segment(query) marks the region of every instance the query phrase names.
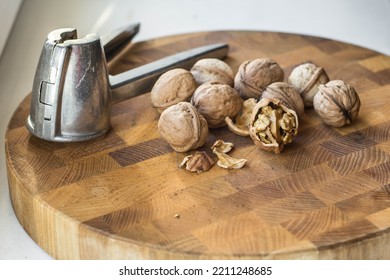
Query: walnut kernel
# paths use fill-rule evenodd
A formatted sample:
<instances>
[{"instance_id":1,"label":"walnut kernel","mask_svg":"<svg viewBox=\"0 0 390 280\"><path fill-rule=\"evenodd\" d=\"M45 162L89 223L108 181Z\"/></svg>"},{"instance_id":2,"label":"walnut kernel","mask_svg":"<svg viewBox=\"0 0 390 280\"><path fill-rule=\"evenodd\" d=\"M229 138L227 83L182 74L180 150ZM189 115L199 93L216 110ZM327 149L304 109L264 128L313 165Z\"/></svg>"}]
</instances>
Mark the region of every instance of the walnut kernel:
<instances>
[{"instance_id":1,"label":"walnut kernel","mask_svg":"<svg viewBox=\"0 0 390 280\"><path fill-rule=\"evenodd\" d=\"M298 133L298 117L295 111L292 110L287 107L278 99L266 98L262 98L256 105L252 114L249 133L255 144L261 148L279 154L283 149L286 144L291 143L293 138Z\"/></svg>"}]
</instances>

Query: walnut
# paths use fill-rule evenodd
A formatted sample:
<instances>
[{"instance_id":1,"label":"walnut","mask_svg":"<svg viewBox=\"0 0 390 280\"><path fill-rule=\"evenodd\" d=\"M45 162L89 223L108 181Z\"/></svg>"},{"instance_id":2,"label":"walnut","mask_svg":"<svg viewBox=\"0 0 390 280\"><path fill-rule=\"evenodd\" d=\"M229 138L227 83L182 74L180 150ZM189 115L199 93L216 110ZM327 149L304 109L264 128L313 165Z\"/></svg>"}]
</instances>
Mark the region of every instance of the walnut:
<instances>
[{"instance_id":1,"label":"walnut","mask_svg":"<svg viewBox=\"0 0 390 280\"><path fill-rule=\"evenodd\" d=\"M212 166L214 164L214 160L204 151L196 151L195 154L189 155L185 157L179 167L182 168L185 166L186 170L193 172L197 172L198 174L209 170Z\"/></svg>"},{"instance_id":2,"label":"walnut","mask_svg":"<svg viewBox=\"0 0 390 280\"><path fill-rule=\"evenodd\" d=\"M257 102L255 98L250 98L244 101L241 109L237 116L236 115L235 123L233 123L233 121L230 117L226 117L225 120L230 131L238 135L243 136L249 136L249 130L250 120L253 109Z\"/></svg>"},{"instance_id":3,"label":"walnut","mask_svg":"<svg viewBox=\"0 0 390 280\"><path fill-rule=\"evenodd\" d=\"M221 60L214 58L206 58L197 61L193 66L190 71L195 79L199 85L208 82L216 81L233 87L234 77L234 73L232 69L228 64Z\"/></svg>"},{"instance_id":4,"label":"walnut","mask_svg":"<svg viewBox=\"0 0 390 280\"><path fill-rule=\"evenodd\" d=\"M292 110L287 107L279 99L263 98L256 105L252 114L249 132L251 137L256 145L265 150L272 151L278 154L282 151L285 145L292 142L293 137L298 133L298 117L295 111Z\"/></svg>"},{"instance_id":5,"label":"walnut","mask_svg":"<svg viewBox=\"0 0 390 280\"><path fill-rule=\"evenodd\" d=\"M313 107L313 99L318 90L319 85L329 82L329 78L327 74L323 68L316 65L312 63L304 63L294 68L293 70L288 78L288 83L292 85L298 92L302 97L305 107Z\"/></svg>"},{"instance_id":6,"label":"walnut","mask_svg":"<svg viewBox=\"0 0 390 280\"><path fill-rule=\"evenodd\" d=\"M299 115L297 116L302 116L304 112L304 104L302 99L299 93L290 85L286 83L282 82L275 82L267 87L263 93L261 98L273 98L281 100L287 107L295 111Z\"/></svg>"},{"instance_id":7,"label":"walnut","mask_svg":"<svg viewBox=\"0 0 390 280\"><path fill-rule=\"evenodd\" d=\"M218 159L217 165L223 168L228 169L239 169L245 166L245 165L247 161L246 159L240 159L234 158L226 154L234 147L234 144L230 142L225 142L222 140L217 140L212 146L211 148L214 154L216 154L219 160Z\"/></svg>"},{"instance_id":8,"label":"walnut","mask_svg":"<svg viewBox=\"0 0 390 280\"><path fill-rule=\"evenodd\" d=\"M237 73L234 80L234 87L243 99L253 98L260 99L262 93L267 86L275 82L279 82L283 81L284 77L284 73L282 69L277 62L272 59L268 58L260 58L258 59L245 61L240 65Z\"/></svg>"},{"instance_id":9,"label":"walnut","mask_svg":"<svg viewBox=\"0 0 390 280\"><path fill-rule=\"evenodd\" d=\"M320 85L318 91L314 97L313 104L314 109L321 118L325 124L335 127L340 127L352 123L357 118L360 107L360 100L358 95L352 86L340 80L333 80L324 85Z\"/></svg>"},{"instance_id":10,"label":"walnut","mask_svg":"<svg viewBox=\"0 0 390 280\"><path fill-rule=\"evenodd\" d=\"M194 78L190 72L184 69L176 68L166 72L158 78L151 91L151 100L153 107L157 109L160 113L164 110L170 106L178 103L184 101L189 101L197 86L197 84Z\"/></svg>"},{"instance_id":11,"label":"walnut","mask_svg":"<svg viewBox=\"0 0 390 280\"><path fill-rule=\"evenodd\" d=\"M209 132L207 123L204 117L198 113L195 107L188 102L180 102L177 104L171 106L161 113L158 123L158 130L161 137L170 144L173 149L178 152L184 152L198 148L206 142Z\"/></svg>"},{"instance_id":12,"label":"walnut","mask_svg":"<svg viewBox=\"0 0 390 280\"><path fill-rule=\"evenodd\" d=\"M217 82L208 82L203 84L197 88L192 97L191 102L197 109L199 113L205 117L210 128L222 127L226 125L225 117L230 116L228 117L234 118L237 114L241 108L243 101L235 90L231 87L227 85Z\"/></svg>"}]
</instances>

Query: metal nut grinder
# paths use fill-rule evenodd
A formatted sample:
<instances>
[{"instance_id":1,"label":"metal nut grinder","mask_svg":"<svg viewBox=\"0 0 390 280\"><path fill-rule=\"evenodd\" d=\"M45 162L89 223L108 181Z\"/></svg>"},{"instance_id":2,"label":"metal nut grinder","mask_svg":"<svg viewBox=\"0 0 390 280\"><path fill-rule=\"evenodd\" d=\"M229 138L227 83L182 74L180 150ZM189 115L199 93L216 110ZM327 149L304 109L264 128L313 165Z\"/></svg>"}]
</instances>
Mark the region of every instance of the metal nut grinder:
<instances>
[{"instance_id":1,"label":"metal nut grinder","mask_svg":"<svg viewBox=\"0 0 390 280\"><path fill-rule=\"evenodd\" d=\"M73 28L58 29L49 33L43 47L34 79L30 111L26 124L29 131L37 137L48 141L67 142L83 141L99 137L108 131L110 127L111 105L113 104L150 91L153 85L160 75L173 68L183 68L188 69L199 59L211 57L223 59L227 54L228 48L227 44L221 43L204 46L178 53L113 76L108 73L106 59L130 42L133 37L138 33L139 24L134 24L124 30L120 30L115 34L111 34L110 38L105 44L98 34L90 34L81 39L77 39L77 31Z\"/></svg>"}]
</instances>

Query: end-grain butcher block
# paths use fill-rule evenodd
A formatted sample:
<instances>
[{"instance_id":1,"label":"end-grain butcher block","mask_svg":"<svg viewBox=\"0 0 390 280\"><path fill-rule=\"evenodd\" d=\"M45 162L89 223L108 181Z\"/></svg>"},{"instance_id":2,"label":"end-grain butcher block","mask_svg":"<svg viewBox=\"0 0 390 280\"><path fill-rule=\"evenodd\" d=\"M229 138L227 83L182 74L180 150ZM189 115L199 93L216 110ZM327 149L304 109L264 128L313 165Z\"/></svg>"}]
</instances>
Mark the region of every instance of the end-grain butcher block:
<instances>
[{"instance_id":1,"label":"end-grain butcher block","mask_svg":"<svg viewBox=\"0 0 390 280\"><path fill-rule=\"evenodd\" d=\"M258 149L250 138L235 135L225 127L210 130L207 142L201 149L211 154L210 146L218 139L235 143L235 147L229 154L234 157L247 159L247 164L240 170L225 170L216 165L202 174L192 173L178 167L186 154L176 152L158 135L157 126L159 114L152 106L149 93L114 105L112 109L112 129L105 135L92 141L76 143L57 143L41 140L31 135L24 125L29 112L30 95L19 105L11 119L6 134L6 158L11 199L16 214L23 228L47 253L58 259L390 259L390 58L377 52L348 44L321 38L278 33L245 31L195 33L168 37L133 44L118 60L111 72L115 74L180 51L210 43L225 42L231 47L226 61L235 72L244 60L268 57L278 62L285 72L285 81L295 66L304 62L311 62L324 68L332 80L344 80L355 88L361 100L359 116L352 124L341 128L326 127L313 109L306 109L300 121L298 134L280 155Z\"/></svg>"}]
</instances>

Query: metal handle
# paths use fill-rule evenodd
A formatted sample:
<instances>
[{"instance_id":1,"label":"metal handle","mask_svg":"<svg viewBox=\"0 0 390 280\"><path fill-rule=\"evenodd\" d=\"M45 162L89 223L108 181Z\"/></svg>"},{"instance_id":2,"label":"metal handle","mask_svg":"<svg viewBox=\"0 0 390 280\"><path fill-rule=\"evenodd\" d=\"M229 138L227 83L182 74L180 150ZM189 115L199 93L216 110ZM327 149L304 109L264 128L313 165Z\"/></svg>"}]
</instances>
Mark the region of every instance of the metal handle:
<instances>
[{"instance_id":1,"label":"metal handle","mask_svg":"<svg viewBox=\"0 0 390 280\"><path fill-rule=\"evenodd\" d=\"M113 31L109 34L101 36L101 41L105 54L107 62L110 60L116 55L136 36L140 29L140 23L134 23L136 24L131 24L117 29Z\"/></svg>"},{"instance_id":2,"label":"metal handle","mask_svg":"<svg viewBox=\"0 0 390 280\"><path fill-rule=\"evenodd\" d=\"M227 56L228 50L228 45L224 43L219 43L200 47L178 53L128 71L109 77L111 87L112 99L112 103L117 103L150 91L153 85L159 77L160 75L169 70L175 68L180 68L189 69L197 60L205 58L217 58L221 59Z\"/></svg>"}]
</instances>

